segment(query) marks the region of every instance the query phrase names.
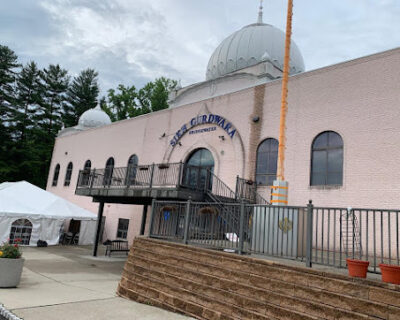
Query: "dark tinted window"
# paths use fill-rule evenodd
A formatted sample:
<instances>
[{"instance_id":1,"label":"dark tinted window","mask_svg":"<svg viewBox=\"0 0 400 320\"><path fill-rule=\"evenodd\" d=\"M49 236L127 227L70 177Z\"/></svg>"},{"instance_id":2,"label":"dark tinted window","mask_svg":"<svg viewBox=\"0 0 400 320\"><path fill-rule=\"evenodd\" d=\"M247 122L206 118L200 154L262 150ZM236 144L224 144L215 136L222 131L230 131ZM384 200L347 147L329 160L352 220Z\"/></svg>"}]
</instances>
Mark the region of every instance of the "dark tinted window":
<instances>
[{"instance_id":1,"label":"dark tinted window","mask_svg":"<svg viewBox=\"0 0 400 320\"><path fill-rule=\"evenodd\" d=\"M129 226L129 219L124 219L120 218L118 224L117 234L117 238L119 238L126 239L127 237L128 230Z\"/></svg>"},{"instance_id":2,"label":"dark tinted window","mask_svg":"<svg viewBox=\"0 0 400 320\"><path fill-rule=\"evenodd\" d=\"M256 181L257 185L273 185L273 181L276 180L277 164L278 153L279 143L276 139L268 138L260 143L257 152L256 177Z\"/></svg>"},{"instance_id":3,"label":"dark tinted window","mask_svg":"<svg viewBox=\"0 0 400 320\"><path fill-rule=\"evenodd\" d=\"M64 186L69 186L71 181L72 172L73 168L73 166L72 162L70 162L67 167L66 173L65 177Z\"/></svg>"},{"instance_id":4,"label":"dark tinted window","mask_svg":"<svg viewBox=\"0 0 400 320\"><path fill-rule=\"evenodd\" d=\"M57 186L59 175L60 170L60 166L61 165L57 164L54 170L52 185L53 186Z\"/></svg>"},{"instance_id":5,"label":"dark tinted window","mask_svg":"<svg viewBox=\"0 0 400 320\"><path fill-rule=\"evenodd\" d=\"M343 141L340 135L332 131L327 131L318 135L314 140L312 145L311 168L311 185L342 185L343 175Z\"/></svg>"}]
</instances>

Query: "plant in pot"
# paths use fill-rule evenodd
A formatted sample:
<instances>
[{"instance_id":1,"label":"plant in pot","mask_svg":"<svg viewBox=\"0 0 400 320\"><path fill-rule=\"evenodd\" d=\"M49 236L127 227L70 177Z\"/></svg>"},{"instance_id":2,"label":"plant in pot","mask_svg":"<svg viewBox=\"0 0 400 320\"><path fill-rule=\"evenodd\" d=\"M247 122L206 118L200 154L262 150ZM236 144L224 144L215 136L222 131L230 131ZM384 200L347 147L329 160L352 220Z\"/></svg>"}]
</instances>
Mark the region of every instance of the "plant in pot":
<instances>
[{"instance_id":1,"label":"plant in pot","mask_svg":"<svg viewBox=\"0 0 400 320\"><path fill-rule=\"evenodd\" d=\"M19 244L22 241L19 239L15 239L13 244L8 242L0 245L0 288L17 287L19 284L22 272L24 261L22 257L22 253Z\"/></svg>"},{"instance_id":2,"label":"plant in pot","mask_svg":"<svg viewBox=\"0 0 400 320\"><path fill-rule=\"evenodd\" d=\"M396 265L383 264L379 264L380 270L381 268L382 277L382 281L385 282L400 285L400 266Z\"/></svg>"}]
</instances>

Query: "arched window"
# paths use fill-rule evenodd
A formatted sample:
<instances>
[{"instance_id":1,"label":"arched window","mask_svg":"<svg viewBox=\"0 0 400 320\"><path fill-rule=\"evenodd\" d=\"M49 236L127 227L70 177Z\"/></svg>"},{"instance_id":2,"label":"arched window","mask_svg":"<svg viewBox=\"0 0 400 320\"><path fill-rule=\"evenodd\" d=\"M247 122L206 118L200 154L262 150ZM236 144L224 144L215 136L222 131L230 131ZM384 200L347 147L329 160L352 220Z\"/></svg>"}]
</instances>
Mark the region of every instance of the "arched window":
<instances>
[{"instance_id":1,"label":"arched window","mask_svg":"<svg viewBox=\"0 0 400 320\"><path fill-rule=\"evenodd\" d=\"M87 160L84 165L84 170L86 171L90 171L91 167L91 161L89 160Z\"/></svg>"},{"instance_id":2,"label":"arched window","mask_svg":"<svg viewBox=\"0 0 400 320\"><path fill-rule=\"evenodd\" d=\"M137 174L138 158L136 155L131 155L128 161L127 168L126 184L129 185L133 185L135 184L136 174Z\"/></svg>"},{"instance_id":3,"label":"arched window","mask_svg":"<svg viewBox=\"0 0 400 320\"><path fill-rule=\"evenodd\" d=\"M327 131L319 134L314 140L312 144L311 169L311 174L310 181L311 185L342 185L343 173L343 141L340 135L332 131Z\"/></svg>"},{"instance_id":4,"label":"arched window","mask_svg":"<svg viewBox=\"0 0 400 320\"><path fill-rule=\"evenodd\" d=\"M113 157L111 157L107 160L106 165L106 167L104 173L103 185L111 185L115 162Z\"/></svg>"},{"instance_id":5,"label":"arched window","mask_svg":"<svg viewBox=\"0 0 400 320\"><path fill-rule=\"evenodd\" d=\"M65 177L64 186L69 186L70 184L72 174L73 166L72 162L70 162L67 167L66 173Z\"/></svg>"},{"instance_id":6,"label":"arched window","mask_svg":"<svg viewBox=\"0 0 400 320\"><path fill-rule=\"evenodd\" d=\"M60 170L60 166L61 165L57 164L54 170L52 185L53 186L57 186L58 180Z\"/></svg>"},{"instance_id":7,"label":"arched window","mask_svg":"<svg viewBox=\"0 0 400 320\"><path fill-rule=\"evenodd\" d=\"M82 180L80 184L84 186L90 185L89 184L90 177L91 165L91 161L89 160L87 160L84 165L82 176Z\"/></svg>"},{"instance_id":8,"label":"arched window","mask_svg":"<svg viewBox=\"0 0 400 320\"><path fill-rule=\"evenodd\" d=\"M184 180L185 186L203 190L205 186L209 189L211 189L212 183L212 178L210 173L212 173L214 168L214 159L211 152L208 149L202 148L194 151L189 157L185 164ZM208 181L207 186L206 185L206 181Z\"/></svg>"},{"instance_id":9,"label":"arched window","mask_svg":"<svg viewBox=\"0 0 400 320\"><path fill-rule=\"evenodd\" d=\"M257 151L256 174L256 185L265 185L269 186L273 185L273 181L276 180L278 151L279 145L278 140L272 138L268 138L261 142L258 147Z\"/></svg>"},{"instance_id":10,"label":"arched window","mask_svg":"<svg viewBox=\"0 0 400 320\"><path fill-rule=\"evenodd\" d=\"M9 243L11 244L18 243L24 245L29 245L32 231L32 223L27 219L18 219L12 223L9 238Z\"/></svg>"}]
</instances>

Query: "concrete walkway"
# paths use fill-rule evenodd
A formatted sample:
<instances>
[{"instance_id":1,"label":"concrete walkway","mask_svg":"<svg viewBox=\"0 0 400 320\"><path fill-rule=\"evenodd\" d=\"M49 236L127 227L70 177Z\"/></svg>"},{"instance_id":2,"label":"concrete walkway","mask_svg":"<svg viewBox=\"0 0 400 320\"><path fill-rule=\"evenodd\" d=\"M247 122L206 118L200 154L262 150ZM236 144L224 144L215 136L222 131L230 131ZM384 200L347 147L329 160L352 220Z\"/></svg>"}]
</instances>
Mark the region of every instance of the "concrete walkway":
<instances>
[{"instance_id":1,"label":"concrete walkway","mask_svg":"<svg viewBox=\"0 0 400 320\"><path fill-rule=\"evenodd\" d=\"M137 303L120 298L115 293L122 271L126 256L108 258L103 256L101 250L98 259L90 256L90 247L59 246L61 247L35 248L23 248L23 257L26 259L21 282L18 288L10 289L0 289L0 303L16 315L26 320L67 319L81 320L96 319L124 319L122 318L152 320L189 319L189 318L147 305Z\"/></svg>"}]
</instances>

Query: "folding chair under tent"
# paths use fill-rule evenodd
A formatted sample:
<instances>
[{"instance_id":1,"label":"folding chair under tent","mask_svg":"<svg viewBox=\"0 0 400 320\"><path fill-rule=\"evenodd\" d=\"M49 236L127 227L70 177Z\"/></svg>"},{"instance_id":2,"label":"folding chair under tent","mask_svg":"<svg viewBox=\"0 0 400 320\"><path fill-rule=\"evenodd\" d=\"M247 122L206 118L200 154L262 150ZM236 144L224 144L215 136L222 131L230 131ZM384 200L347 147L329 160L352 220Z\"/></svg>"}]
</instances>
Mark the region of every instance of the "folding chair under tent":
<instances>
[{"instance_id":1,"label":"folding chair under tent","mask_svg":"<svg viewBox=\"0 0 400 320\"><path fill-rule=\"evenodd\" d=\"M79 245L88 245L94 243L97 215L47 191L33 185L25 181L19 182L5 182L0 184L0 243L6 242L9 239L13 240L19 234L22 239L22 244L36 246L38 240L46 241L48 245L56 245L59 243L60 231L63 228L64 224L72 219L81 221L80 225L79 240Z\"/></svg>"}]
</instances>

